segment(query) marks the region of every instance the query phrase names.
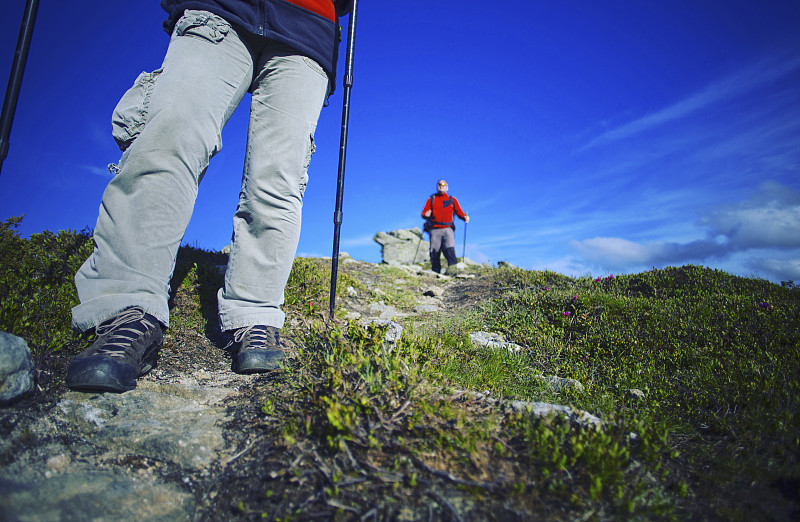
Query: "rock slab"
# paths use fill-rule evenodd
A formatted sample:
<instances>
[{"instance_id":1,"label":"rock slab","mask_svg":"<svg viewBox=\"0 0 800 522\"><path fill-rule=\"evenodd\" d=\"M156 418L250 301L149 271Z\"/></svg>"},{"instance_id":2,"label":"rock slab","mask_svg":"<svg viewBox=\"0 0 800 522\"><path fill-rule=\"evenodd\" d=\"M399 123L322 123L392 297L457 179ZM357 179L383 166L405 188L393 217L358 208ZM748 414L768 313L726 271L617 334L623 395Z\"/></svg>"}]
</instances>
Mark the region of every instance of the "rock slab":
<instances>
[{"instance_id":1,"label":"rock slab","mask_svg":"<svg viewBox=\"0 0 800 522\"><path fill-rule=\"evenodd\" d=\"M211 383L201 386L193 378L180 382L159 382L142 378L134 390L121 394L68 392L27 432L12 430L7 439L0 441L0 454L14 454L15 459L6 466L0 466L0 520L26 520L49 521L74 520L112 521L125 520L161 521L192 520L196 511L196 498L181 484L208 476L210 469L228 452L222 426L227 418L224 400L235 392L235 388ZM24 441L37 438L42 445L40 450ZM173 479L165 482L163 470L172 470Z\"/></svg>"}]
</instances>

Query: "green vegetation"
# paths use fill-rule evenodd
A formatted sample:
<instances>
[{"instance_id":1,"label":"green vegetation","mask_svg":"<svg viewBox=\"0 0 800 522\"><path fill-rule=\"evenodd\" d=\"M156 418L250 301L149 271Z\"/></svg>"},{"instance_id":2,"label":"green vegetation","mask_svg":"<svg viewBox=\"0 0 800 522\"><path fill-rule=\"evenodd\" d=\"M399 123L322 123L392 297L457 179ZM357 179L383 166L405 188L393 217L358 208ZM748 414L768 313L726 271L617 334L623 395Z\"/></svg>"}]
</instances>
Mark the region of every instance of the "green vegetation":
<instances>
[{"instance_id":1,"label":"green vegetation","mask_svg":"<svg viewBox=\"0 0 800 522\"><path fill-rule=\"evenodd\" d=\"M706 498L722 518L749 518L735 492L754 484L796 483L800 466L800 322L800 293L791 281L780 286L761 280L736 277L718 271L692 265L618 277L569 279L555 274L520 271L497 272L504 293L484 314L486 326L529 348L529 361L543 372L578 379L588 388L585 394L572 398L572 405L591 412L604 412L606 417L631 417L669 434L669 442L679 457L668 462L676 477L698 476L696 495ZM644 391L645 400L632 399L631 388ZM677 493L693 490L678 484Z\"/></svg>"},{"instance_id":2,"label":"green vegetation","mask_svg":"<svg viewBox=\"0 0 800 522\"><path fill-rule=\"evenodd\" d=\"M330 262L320 259L297 257L295 261L286 287L284 309L287 313L300 313L308 316L315 315L322 315L327 316L329 308L331 276L331 269ZM346 295L348 286L357 291L364 291L364 285L357 279L343 271L338 272L337 283L337 296Z\"/></svg>"},{"instance_id":3,"label":"green vegetation","mask_svg":"<svg viewBox=\"0 0 800 522\"><path fill-rule=\"evenodd\" d=\"M434 504L440 517L460 512L487 519L522 518L534 512L545 518L707 518L744 519L765 515L760 506L744 501L748 493L797 485L800 453L799 422L800 295L791 282L781 286L693 265L619 277L571 278L552 273L517 270L478 270L477 276L492 279L498 296L468 313L426 321L418 317L405 319L405 339L388 350L380 330L313 324L299 344L304 346L263 407L272 440L282 440L295 465L279 476L301 484L326 483L327 505L343 506L342 515L376 510L380 517L394 518L401 503L420 514ZM538 418L468 399L458 390L491 391L492 397L563 404L600 416L604 424L598 429L557 418ZM282 483L269 483L269 500L251 503L249 511L271 518L286 509L289 500L314 493ZM478 329L499 332L526 349L517 355L473 346L467 334ZM543 374L578 379L586 391L554 392L538 376ZM326 461L322 473L303 459L314 449ZM380 269L389 281L397 270ZM772 515L779 519L790 513L778 509Z\"/></svg>"},{"instance_id":4,"label":"green vegetation","mask_svg":"<svg viewBox=\"0 0 800 522\"><path fill-rule=\"evenodd\" d=\"M46 352L59 350L67 343L76 339L70 327L71 322L70 309L78 303L73 280L76 271L92 251L93 245L88 231L79 232L63 231L56 234L47 231L32 235L28 240L20 238L16 230L23 217L14 217L0 223L0 330L25 338L34 352L41 358Z\"/></svg>"},{"instance_id":5,"label":"green vegetation","mask_svg":"<svg viewBox=\"0 0 800 522\"><path fill-rule=\"evenodd\" d=\"M221 253L211 252L188 246L182 246L178 253L171 283L170 316L170 333L188 331L201 332L213 339L220 334L217 316L217 292L224 282L224 272L222 268L227 262L227 256Z\"/></svg>"},{"instance_id":6,"label":"green vegetation","mask_svg":"<svg viewBox=\"0 0 800 522\"><path fill-rule=\"evenodd\" d=\"M226 483L253 494L227 499L243 518L304 519L315 513L331 513L343 520L370 515L378 519L585 519L739 519L762 518L791 518L800 472L800 293L791 281L781 286L697 266L673 267L633 275L572 278L554 273L507 269L471 269L486 291L474 297L478 305L451 316L419 316L403 319L404 338L388 346L384 329L327 319L330 262L297 258L286 291L286 311L303 325L288 334L296 347L285 372L271 376L250 428L263 456L254 470L239 459L229 465ZM92 248L88 233L38 234L25 241L15 234L16 217L0 227L0 328L21 336L41 351L56 350L72 341L68 309L76 303L71 276ZM210 334L215 323L216 291L222 283L224 255L183 247L173 280L172 327ZM383 298L401 305L413 301L411 278L396 269L374 267L377 274L367 285L356 268L341 263L337 294L346 295L348 286L374 299L378 279ZM551 402L594 414L603 421L599 427L559 417L534 417L524 407L510 410L498 399ZM467 335L476 330L498 332L524 349L515 354L473 346ZM540 375L577 379L586 390L555 392ZM769 506L748 501L768 491Z\"/></svg>"}]
</instances>

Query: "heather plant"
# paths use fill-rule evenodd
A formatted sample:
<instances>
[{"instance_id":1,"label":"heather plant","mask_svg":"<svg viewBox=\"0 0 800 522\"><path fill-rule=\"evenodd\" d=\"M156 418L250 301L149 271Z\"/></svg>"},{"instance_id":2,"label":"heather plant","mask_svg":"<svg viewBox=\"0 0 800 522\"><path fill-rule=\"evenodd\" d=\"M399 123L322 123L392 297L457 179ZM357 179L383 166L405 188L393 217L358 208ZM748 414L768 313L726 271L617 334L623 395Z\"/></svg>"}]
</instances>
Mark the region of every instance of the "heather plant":
<instances>
[{"instance_id":1,"label":"heather plant","mask_svg":"<svg viewBox=\"0 0 800 522\"><path fill-rule=\"evenodd\" d=\"M261 501L239 505L244 512L270 518L285 512L292 499L315 497L313 484L323 483L326 505L345 506L354 514L374 509L380 518L396 518L402 509L438 517L453 515L444 509L449 503L478 506L486 497L502 501L508 513L535 513L555 501L563 505L563 513L574 515L597 509L616 516L670 516L673 500L658 476L663 460L670 451L665 434L632 419L612 419L601 429L555 417L538 418L525 411L510 414L457 398L465 393L449 386L437 367L449 341L403 341L387 348L383 338L385 328L350 325L327 330L322 324L307 333L288 373L272 381L271 392L262 407L264 431L279 443L293 465L274 474ZM480 518L495 518L497 514L477 506L473 513ZM319 465L309 465L304 456L319 455ZM432 502L439 504L439 512L430 512Z\"/></svg>"},{"instance_id":2,"label":"heather plant","mask_svg":"<svg viewBox=\"0 0 800 522\"><path fill-rule=\"evenodd\" d=\"M62 231L55 233L47 231L33 235L28 239L20 238L17 229L23 217L12 217L0 224L0 330L25 338L32 350L42 356L48 351L60 350L66 343L75 339L76 335L71 329L70 309L78 303L73 280L74 274L91 252L93 245L89 232Z\"/></svg>"},{"instance_id":3,"label":"heather plant","mask_svg":"<svg viewBox=\"0 0 800 522\"><path fill-rule=\"evenodd\" d=\"M507 269L493 271L497 298L483 301L478 311L429 320L413 317L402 320L410 330L397 345L388 350L379 329L350 325L344 330L312 323L286 381L274 382L276 393L263 404L263 412L297 464L312 450L324 455L325 467L316 470L300 465L285 472L303 483L326 482L326 505L348 506L351 513L364 513L370 506L391 519L401 501L424 510L418 503L477 505L489 497L513 514L542 512L557 505L563 517L636 518L681 518L702 511L704 516L742 518L753 514L731 502L736 481L794 483L798 466L798 377L800 305L795 287L738 277L702 267L685 266L632 275L572 278L553 273ZM519 411L511 414L454 399L479 390L507 400L550 401L593 413L601 418L600 426L589 426L561 417L535 417ZM246 506L247 512L272 516L284 509L288 499L307 494L286 485L271 484L267 502ZM470 330L497 331L524 348L519 354L477 347L468 340ZM552 389L540 375L578 379L586 391ZM717 495L716 507L698 506L694 499ZM473 515L491 518L499 515L473 507Z\"/></svg>"},{"instance_id":4,"label":"heather plant","mask_svg":"<svg viewBox=\"0 0 800 522\"><path fill-rule=\"evenodd\" d=\"M580 380L588 389L584 395L570 398L577 407L612 414L630 410L653 425L670 429L672 442L690 458L709 466L711 483L726 485L742 474L760 483L796 479L800 452L800 398L800 295L790 282L781 286L762 280L734 276L694 265L615 277L565 279L535 272L517 271L498 272L498 281L507 290L486 314L486 324L529 348L527 356L529 367ZM643 390L646 400L631 403L630 389Z\"/></svg>"}]
</instances>

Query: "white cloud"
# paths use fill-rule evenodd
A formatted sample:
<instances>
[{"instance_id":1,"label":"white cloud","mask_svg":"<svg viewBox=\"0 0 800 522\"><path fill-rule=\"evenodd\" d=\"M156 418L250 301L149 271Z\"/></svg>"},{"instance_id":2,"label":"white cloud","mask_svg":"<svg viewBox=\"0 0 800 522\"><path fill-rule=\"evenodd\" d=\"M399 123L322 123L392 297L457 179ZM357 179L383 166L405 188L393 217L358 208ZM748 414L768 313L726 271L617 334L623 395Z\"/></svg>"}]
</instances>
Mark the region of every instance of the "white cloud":
<instances>
[{"instance_id":1,"label":"white cloud","mask_svg":"<svg viewBox=\"0 0 800 522\"><path fill-rule=\"evenodd\" d=\"M627 138L674 121L686 118L714 104L729 100L763 87L784 77L800 68L800 58L793 57L788 59L769 59L740 70L723 79L664 108L612 129L595 138L581 149L585 150L603 144Z\"/></svg>"},{"instance_id":2,"label":"white cloud","mask_svg":"<svg viewBox=\"0 0 800 522\"><path fill-rule=\"evenodd\" d=\"M721 209L703 218L701 222L710 229L712 235L720 235L727 238L728 248L732 250L744 250L756 248L800 248L800 193L776 183L766 183L761 186L759 193L748 201Z\"/></svg>"},{"instance_id":3,"label":"white cloud","mask_svg":"<svg viewBox=\"0 0 800 522\"><path fill-rule=\"evenodd\" d=\"M377 244L373 240L373 236L362 236L358 237L348 238L342 241L341 242L342 246L348 247L367 246L373 245Z\"/></svg>"},{"instance_id":4,"label":"white cloud","mask_svg":"<svg viewBox=\"0 0 800 522\"><path fill-rule=\"evenodd\" d=\"M725 245L709 240L701 240L683 244L679 243L659 241L644 243L637 243L620 238L608 237L604 238L600 237L581 241L572 241L571 245L581 256L584 260L607 269L616 270L625 270L634 267L662 266L668 264L697 261L714 257L725 257Z\"/></svg>"},{"instance_id":5,"label":"white cloud","mask_svg":"<svg viewBox=\"0 0 800 522\"><path fill-rule=\"evenodd\" d=\"M635 267L645 267L692 262L699 262L710 259L726 259L737 253L752 253L747 266L778 278L795 278L800 271L800 192L776 183L764 183L755 195L747 201L717 209L701 219L700 223L706 230L706 238L683 243L662 241L644 242L640 243L617 237L598 237L580 241L572 240L571 246L579 255L582 262L613 270L629 270Z\"/></svg>"},{"instance_id":6,"label":"white cloud","mask_svg":"<svg viewBox=\"0 0 800 522\"><path fill-rule=\"evenodd\" d=\"M642 245L621 238L605 237L599 237L581 241L572 241L571 245L585 258L592 262L613 268L629 265L640 265L647 264L651 258L658 245Z\"/></svg>"},{"instance_id":7,"label":"white cloud","mask_svg":"<svg viewBox=\"0 0 800 522\"><path fill-rule=\"evenodd\" d=\"M746 263L749 269L763 272L778 280L784 281L791 280L795 282L800 282L800 258L790 259L760 258L753 258Z\"/></svg>"}]
</instances>

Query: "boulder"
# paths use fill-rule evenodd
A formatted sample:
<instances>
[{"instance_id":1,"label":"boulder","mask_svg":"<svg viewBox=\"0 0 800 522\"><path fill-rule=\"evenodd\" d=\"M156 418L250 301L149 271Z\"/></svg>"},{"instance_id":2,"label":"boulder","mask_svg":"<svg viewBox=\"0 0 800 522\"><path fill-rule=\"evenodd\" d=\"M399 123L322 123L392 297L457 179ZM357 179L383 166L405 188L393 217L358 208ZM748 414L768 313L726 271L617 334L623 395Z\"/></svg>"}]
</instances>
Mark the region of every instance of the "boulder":
<instances>
[{"instance_id":1,"label":"boulder","mask_svg":"<svg viewBox=\"0 0 800 522\"><path fill-rule=\"evenodd\" d=\"M373 324L381 327L387 326L387 330L384 339L390 351L394 348L402 336L403 327L398 323L389 319L375 318L367 318L361 320L360 324L365 327L367 327Z\"/></svg>"},{"instance_id":2,"label":"boulder","mask_svg":"<svg viewBox=\"0 0 800 522\"><path fill-rule=\"evenodd\" d=\"M225 445L221 423L224 416L223 400L231 394L231 389L196 383L169 384L140 380L134 390L120 394L107 393L96 394L71 391L66 393L59 403L56 413L59 423L72 426L98 445L112 451L145 455L166 462L173 462L185 468L206 469L215 461Z\"/></svg>"},{"instance_id":3,"label":"boulder","mask_svg":"<svg viewBox=\"0 0 800 522\"><path fill-rule=\"evenodd\" d=\"M560 393L568 391L575 393L584 393L585 389L582 383L578 380L550 375L543 375L541 377L552 390L557 393Z\"/></svg>"},{"instance_id":4,"label":"boulder","mask_svg":"<svg viewBox=\"0 0 800 522\"><path fill-rule=\"evenodd\" d=\"M442 297L444 294L444 288L436 286L432 287L431 287L424 292L422 296L431 297Z\"/></svg>"},{"instance_id":5,"label":"boulder","mask_svg":"<svg viewBox=\"0 0 800 522\"><path fill-rule=\"evenodd\" d=\"M8 404L18 399L28 393L33 389L35 378L35 368L31 353L24 339L4 332L0 332L0 404Z\"/></svg>"},{"instance_id":6,"label":"boulder","mask_svg":"<svg viewBox=\"0 0 800 522\"><path fill-rule=\"evenodd\" d=\"M389 232L378 232L373 238L374 241L381 245L383 263L391 265L399 265L422 264L429 260L429 242L425 240L423 233L417 226L411 229L402 229Z\"/></svg>"},{"instance_id":7,"label":"boulder","mask_svg":"<svg viewBox=\"0 0 800 522\"><path fill-rule=\"evenodd\" d=\"M451 396L451 400L472 401L488 405L499 406L502 411L517 414L524 414L543 417L554 416L562 416L588 427L597 427L602 426L602 420L590 413L567 406L541 402L532 402L516 400L509 400L491 396L491 391L478 392L463 390L455 390L455 394Z\"/></svg>"},{"instance_id":8,"label":"boulder","mask_svg":"<svg viewBox=\"0 0 800 522\"><path fill-rule=\"evenodd\" d=\"M503 349L513 353L517 353L523 350L523 347L505 340L501 334L490 332L477 331L469 334L469 338L474 345L481 347L485 347L495 349Z\"/></svg>"}]
</instances>

